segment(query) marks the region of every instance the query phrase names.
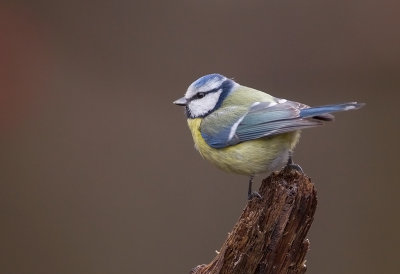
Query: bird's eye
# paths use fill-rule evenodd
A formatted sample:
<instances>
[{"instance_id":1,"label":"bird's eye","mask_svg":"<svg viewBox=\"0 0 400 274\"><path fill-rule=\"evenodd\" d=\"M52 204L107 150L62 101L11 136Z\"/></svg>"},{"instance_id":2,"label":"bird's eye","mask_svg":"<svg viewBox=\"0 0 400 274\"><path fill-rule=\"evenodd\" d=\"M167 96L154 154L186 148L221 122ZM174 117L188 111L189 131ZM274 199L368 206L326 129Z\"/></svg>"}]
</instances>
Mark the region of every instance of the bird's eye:
<instances>
[{"instance_id":1,"label":"bird's eye","mask_svg":"<svg viewBox=\"0 0 400 274\"><path fill-rule=\"evenodd\" d=\"M200 99L204 97L205 97L206 94L204 92L200 92L196 94L196 98L199 99Z\"/></svg>"}]
</instances>

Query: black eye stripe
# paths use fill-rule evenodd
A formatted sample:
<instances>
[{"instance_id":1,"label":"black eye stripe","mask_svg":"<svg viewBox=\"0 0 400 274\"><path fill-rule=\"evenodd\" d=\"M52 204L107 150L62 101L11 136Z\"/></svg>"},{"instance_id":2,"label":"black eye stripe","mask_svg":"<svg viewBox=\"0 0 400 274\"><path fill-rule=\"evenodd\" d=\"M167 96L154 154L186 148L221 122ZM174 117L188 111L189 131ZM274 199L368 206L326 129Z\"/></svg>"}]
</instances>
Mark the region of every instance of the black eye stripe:
<instances>
[{"instance_id":1,"label":"black eye stripe","mask_svg":"<svg viewBox=\"0 0 400 274\"><path fill-rule=\"evenodd\" d=\"M190 99L189 97L188 102L186 106L186 114L188 118L194 118L205 117L220 107L225 99L230 93L232 90L235 83L231 80L227 79L217 88L210 90L204 92L206 96L209 93L221 91L221 93L218 97L218 99L217 103L214 108L203 114L198 114L194 115L191 111L189 102L196 99L195 97L196 95L195 93Z\"/></svg>"},{"instance_id":2,"label":"black eye stripe","mask_svg":"<svg viewBox=\"0 0 400 274\"><path fill-rule=\"evenodd\" d=\"M199 99L200 99L206 96L207 94L215 92L219 90L221 88L219 87L205 92L199 92L194 95L190 98L190 100Z\"/></svg>"},{"instance_id":3,"label":"black eye stripe","mask_svg":"<svg viewBox=\"0 0 400 274\"><path fill-rule=\"evenodd\" d=\"M195 97L198 98L202 98L207 94L203 92L200 92L196 94Z\"/></svg>"}]
</instances>

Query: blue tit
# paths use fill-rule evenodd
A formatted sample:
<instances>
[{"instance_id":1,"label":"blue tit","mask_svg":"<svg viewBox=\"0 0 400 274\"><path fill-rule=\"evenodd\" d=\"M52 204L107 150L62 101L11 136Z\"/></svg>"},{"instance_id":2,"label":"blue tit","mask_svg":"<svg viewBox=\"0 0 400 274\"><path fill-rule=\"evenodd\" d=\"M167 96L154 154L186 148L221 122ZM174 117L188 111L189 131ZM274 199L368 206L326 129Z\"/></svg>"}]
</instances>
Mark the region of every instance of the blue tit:
<instances>
[{"instance_id":1,"label":"blue tit","mask_svg":"<svg viewBox=\"0 0 400 274\"><path fill-rule=\"evenodd\" d=\"M243 86L228 78L219 74L209 74L198 79L189 86L184 96L172 103L185 107L188 125L192 135L196 148L203 157L224 171L250 176L248 191L248 199L259 195L251 190L254 176L258 174L269 174L287 165L294 167L291 157L292 152L298 142L300 135L300 130L321 125L334 119L334 116L330 113L357 109L363 106L363 103L352 102L339 104L311 107L304 104L274 97L266 93L249 87Z\"/></svg>"}]
</instances>

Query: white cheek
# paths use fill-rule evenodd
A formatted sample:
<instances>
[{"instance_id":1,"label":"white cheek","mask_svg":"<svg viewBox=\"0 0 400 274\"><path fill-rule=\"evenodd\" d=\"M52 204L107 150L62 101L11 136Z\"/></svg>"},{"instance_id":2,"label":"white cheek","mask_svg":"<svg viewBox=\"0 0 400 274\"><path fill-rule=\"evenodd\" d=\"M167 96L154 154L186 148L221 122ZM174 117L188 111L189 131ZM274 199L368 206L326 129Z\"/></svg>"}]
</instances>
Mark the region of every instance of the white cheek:
<instances>
[{"instance_id":1,"label":"white cheek","mask_svg":"<svg viewBox=\"0 0 400 274\"><path fill-rule=\"evenodd\" d=\"M221 89L216 92L211 93L207 94L204 98L194 100L189 103L189 109L192 115L195 117L201 116L207 113L215 107L219 99L221 92L222 94L222 89Z\"/></svg>"}]
</instances>

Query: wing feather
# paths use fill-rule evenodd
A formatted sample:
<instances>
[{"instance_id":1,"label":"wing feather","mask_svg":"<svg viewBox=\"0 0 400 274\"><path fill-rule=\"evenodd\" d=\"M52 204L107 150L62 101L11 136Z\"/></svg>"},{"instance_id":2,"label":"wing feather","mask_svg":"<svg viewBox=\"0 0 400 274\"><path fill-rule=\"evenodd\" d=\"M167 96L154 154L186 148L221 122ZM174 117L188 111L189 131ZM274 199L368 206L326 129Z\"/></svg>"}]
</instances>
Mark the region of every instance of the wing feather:
<instances>
[{"instance_id":1,"label":"wing feather","mask_svg":"<svg viewBox=\"0 0 400 274\"><path fill-rule=\"evenodd\" d=\"M274 101L270 102L257 102L248 107L237 106L224 108L216 111L203 119L200 130L203 137L208 145L215 148L223 148L243 142L284 133L321 125L326 121L331 121L334 117L328 113L360 108L364 105L354 102L341 104L316 107L312 107L296 102L279 99Z\"/></svg>"}]
</instances>

